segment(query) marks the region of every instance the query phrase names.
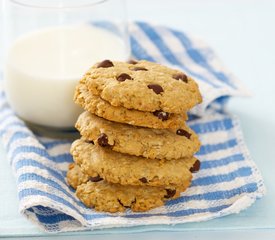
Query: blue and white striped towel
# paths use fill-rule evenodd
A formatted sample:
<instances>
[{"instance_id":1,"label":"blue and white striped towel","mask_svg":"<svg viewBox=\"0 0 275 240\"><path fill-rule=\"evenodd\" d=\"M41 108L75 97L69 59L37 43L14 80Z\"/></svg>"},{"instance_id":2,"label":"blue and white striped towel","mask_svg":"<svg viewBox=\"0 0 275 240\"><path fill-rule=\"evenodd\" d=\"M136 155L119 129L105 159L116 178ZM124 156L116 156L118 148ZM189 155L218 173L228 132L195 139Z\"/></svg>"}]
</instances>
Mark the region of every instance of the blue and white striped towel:
<instances>
[{"instance_id":1,"label":"blue and white striped towel","mask_svg":"<svg viewBox=\"0 0 275 240\"><path fill-rule=\"evenodd\" d=\"M195 108L189 124L199 135L202 143L201 150L197 155L201 162L201 171L195 175L191 186L179 199L168 201L165 206L142 213L135 213L128 211L122 214L113 214L98 212L87 208L75 197L74 192L66 183L65 177L68 164L73 160L69 153L70 142L39 137L32 134L22 121L17 118L7 104L3 90L0 96L0 126L1 138L7 151L17 182L20 212L47 231L55 232L116 227L123 227L156 224L172 224L188 222L202 221L238 212L250 206L257 198L261 198L266 193L262 178L245 145L238 120L234 117L224 112L224 104L229 97L245 95L246 92L238 80L233 77L220 63L213 51L201 42L182 32L173 30L165 27L153 26L143 22L130 24L131 43L133 56L139 59L144 59L178 67L194 77L199 83L204 99L204 103Z\"/></svg>"}]
</instances>

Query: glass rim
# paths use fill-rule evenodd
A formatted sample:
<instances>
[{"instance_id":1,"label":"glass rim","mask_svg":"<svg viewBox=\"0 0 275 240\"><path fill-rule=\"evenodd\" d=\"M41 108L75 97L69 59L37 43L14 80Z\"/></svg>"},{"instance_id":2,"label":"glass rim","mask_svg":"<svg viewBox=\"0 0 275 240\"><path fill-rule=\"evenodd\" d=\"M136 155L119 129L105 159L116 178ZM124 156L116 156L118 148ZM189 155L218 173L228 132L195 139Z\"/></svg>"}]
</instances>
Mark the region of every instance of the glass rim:
<instances>
[{"instance_id":1,"label":"glass rim","mask_svg":"<svg viewBox=\"0 0 275 240\"><path fill-rule=\"evenodd\" d=\"M60 10L65 10L81 8L93 7L101 4L110 0L86 0L88 1L87 3L77 3L79 1L76 1L76 3L71 5L70 6L62 5L63 4L58 5L50 4L49 6L45 5L39 4L39 2L35 3L26 3L22 1L18 0L10 0L10 3L19 6L29 8L43 9ZM89 3L89 2L90 1L92 2Z\"/></svg>"}]
</instances>

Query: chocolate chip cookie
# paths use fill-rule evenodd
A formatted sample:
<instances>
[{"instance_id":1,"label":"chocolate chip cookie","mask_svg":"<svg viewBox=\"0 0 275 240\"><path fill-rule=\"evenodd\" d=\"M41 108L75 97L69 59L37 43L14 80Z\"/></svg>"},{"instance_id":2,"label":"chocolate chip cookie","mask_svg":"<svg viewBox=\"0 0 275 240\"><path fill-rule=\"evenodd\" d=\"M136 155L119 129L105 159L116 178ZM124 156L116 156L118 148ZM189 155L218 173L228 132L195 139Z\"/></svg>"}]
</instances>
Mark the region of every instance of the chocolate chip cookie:
<instances>
[{"instance_id":1,"label":"chocolate chip cookie","mask_svg":"<svg viewBox=\"0 0 275 240\"><path fill-rule=\"evenodd\" d=\"M203 100L199 91L197 83L190 77L184 73L158 64L146 61L139 61L135 63L113 62L109 60L106 60L93 66L84 76L81 82L85 84L94 95L99 96L114 106L124 107L128 109L134 109L142 111L151 112L160 111L170 113L183 114L194 106Z\"/></svg>"},{"instance_id":2,"label":"chocolate chip cookie","mask_svg":"<svg viewBox=\"0 0 275 240\"><path fill-rule=\"evenodd\" d=\"M76 195L87 207L94 208L99 211L118 212L122 212L129 208L134 211L146 211L156 207L162 206L167 200L176 198L180 196L180 192L182 192L189 186L188 182L180 188L173 188L167 189L159 187L141 186L125 186L118 184L109 183L102 179L89 178L86 174L84 179L83 174L79 166L75 164L71 164L67 176L69 184L76 189Z\"/></svg>"},{"instance_id":3,"label":"chocolate chip cookie","mask_svg":"<svg viewBox=\"0 0 275 240\"><path fill-rule=\"evenodd\" d=\"M144 112L132 109L128 109L123 107L117 107L113 106L109 103L101 98L90 93L85 85L80 83L77 87L75 92L74 101L86 110L98 116L114 122L126 123L132 125L159 129L168 128L173 129L177 129L184 125L187 118L187 113L177 114L160 111L150 112Z\"/></svg>"},{"instance_id":4,"label":"chocolate chip cookie","mask_svg":"<svg viewBox=\"0 0 275 240\"><path fill-rule=\"evenodd\" d=\"M184 124L181 128L176 130L166 129L152 129L141 127L137 127L108 121L86 111L79 116L76 126L84 140L92 141L96 144L102 147L111 149L117 152L126 153L131 155L140 156L153 159L177 159L185 157L190 157L199 150L200 142L197 135L188 127Z\"/></svg>"},{"instance_id":5,"label":"chocolate chip cookie","mask_svg":"<svg viewBox=\"0 0 275 240\"><path fill-rule=\"evenodd\" d=\"M78 139L72 144L71 151L75 162L80 166L82 171L86 174L93 177L99 177L109 182L125 185L159 186L166 187L187 185L191 181L192 177L191 170L198 160L194 157L184 158L176 160L169 160L147 159L142 157L138 157L126 154L115 152L109 149L94 145L93 142L86 142L82 139Z\"/></svg>"},{"instance_id":6,"label":"chocolate chip cookie","mask_svg":"<svg viewBox=\"0 0 275 240\"><path fill-rule=\"evenodd\" d=\"M93 208L98 211L117 212L122 212L129 208L135 212L149 211L148 210L164 205L165 201L170 199L166 197L171 193L163 188L144 186L125 186L118 184L109 183L105 181L97 182L92 182L90 181L77 187L76 194L79 199L88 207Z\"/></svg>"}]
</instances>

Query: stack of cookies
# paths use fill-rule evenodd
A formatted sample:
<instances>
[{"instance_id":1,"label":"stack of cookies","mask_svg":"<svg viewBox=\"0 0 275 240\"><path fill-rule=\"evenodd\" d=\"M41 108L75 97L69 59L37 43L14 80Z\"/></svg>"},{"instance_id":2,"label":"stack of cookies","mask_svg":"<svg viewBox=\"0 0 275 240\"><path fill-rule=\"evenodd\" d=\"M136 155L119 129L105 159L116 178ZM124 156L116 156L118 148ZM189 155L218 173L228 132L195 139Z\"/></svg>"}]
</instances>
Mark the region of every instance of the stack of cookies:
<instances>
[{"instance_id":1,"label":"stack of cookies","mask_svg":"<svg viewBox=\"0 0 275 240\"><path fill-rule=\"evenodd\" d=\"M68 182L76 191L77 197L87 206L100 211L117 212L129 208L135 211L145 211L163 205L166 200L177 198L191 183L192 173L199 170L200 162L193 155L199 150L200 144L198 137L186 124L188 110L197 104L201 102L201 96L197 85L194 80L177 70L146 61L114 62L106 60L92 67L85 75L77 86L74 101L86 110L78 118L76 126L82 136L72 144L71 153L74 159L74 163L70 165L67 177Z\"/></svg>"}]
</instances>

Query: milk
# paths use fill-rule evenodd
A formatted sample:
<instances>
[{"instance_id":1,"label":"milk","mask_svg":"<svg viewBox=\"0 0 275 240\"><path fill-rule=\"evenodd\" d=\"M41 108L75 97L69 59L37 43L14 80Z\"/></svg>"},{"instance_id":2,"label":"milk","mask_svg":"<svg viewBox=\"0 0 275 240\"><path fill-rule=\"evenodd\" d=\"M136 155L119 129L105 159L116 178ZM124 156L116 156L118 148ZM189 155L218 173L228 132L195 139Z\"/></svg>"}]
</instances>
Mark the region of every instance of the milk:
<instances>
[{"instance_id":1,"label":"milk","mask_svg":"<svg viewBox=\"0 0 275 240\"><path fill-rule=\"evenodd\" d=\"M121 60L126 60L128 57L128 50L121 38L103 29L88 25L80 25L82 26L62 27L57 27L31 33L20 38L12 45L9 51L5 71L5 84L8 101L15 112L23 119L33 123L49 127L68 128L74 126L77 118L81 111L79 107L73 103L73 97L75 86L85 72L96 62L104 59Z\"/></svg>"}]
</instances>

